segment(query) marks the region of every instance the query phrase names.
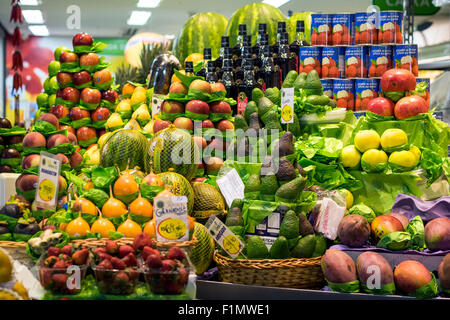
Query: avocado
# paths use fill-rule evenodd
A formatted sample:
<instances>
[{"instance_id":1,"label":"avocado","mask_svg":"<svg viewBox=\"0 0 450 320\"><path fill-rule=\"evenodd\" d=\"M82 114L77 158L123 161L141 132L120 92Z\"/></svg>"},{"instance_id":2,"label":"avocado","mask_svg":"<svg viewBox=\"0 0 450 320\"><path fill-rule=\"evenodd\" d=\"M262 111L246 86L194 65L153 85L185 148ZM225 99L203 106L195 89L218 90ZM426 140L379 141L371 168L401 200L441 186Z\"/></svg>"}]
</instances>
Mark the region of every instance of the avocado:
<instances>
[{"instance_id":1,"label":"avocado","mask_svg":"<svg viewBox=\"0 0 450 320\"><path fill-rule=\"evenodd\" d=\"M294 86L295 80L297 79L298 75L297 71L293 70L289 71L284 80L282 86L282 88L293 88Z\"/></svg>"},{"instance_id":2,"label":"avocado","mask_svg":"<svg viewBox=\"0 0 450 320\"><path fill-rule=\"evenodd\" d=\"M310 258L312 255L314 251L316 243L315 236L313 235L308 235L306 236L301 238L298 242L296 246L292 249L291 254L293 257L298 258Z\"/></svg>"},{"instance_id":3,"label":"avocado","mask_svg":"<svg viewBox=\"0 0 450 320\"><path fill-rule=\"evenodd\" d=\"M245 185L244 193L247 193L260 192L261 187L261 183L260 178L258 174L254 174L250 175ZM250 199L249 195L246 195L246 197ZM255 199L252 195L251 198Z\"/></svg>"},{"instance_id":4,"label":"avocado","mask_svg":"<svg viewBox=\"0 0 450 320\"><path fill-rule=\"evenodd\" d=\"M303 72L299 74L295 80L294 83L295 92L297 92L297 93L302 89L304 89L306 82L306 80L307 74Z\"/></svg>"},{"instance_id":5,"label":"avocado","mask_svg":"<svg viewBox=\"0 0 450 320\"><path fill-rule=\"evenodd\" d=\"M279 158L278 171L276 172L276 176L281 185L283 182L287 182L292 180L296 178L296 174L295 169L290 160L289 160L285 157Z\"/></svg>"},{"instance_id":6,"label":"avocado","mask_svg":"<svg viewBox=\"0 0 450 320\"><path fill-rule=\"evenodd\" d=\"M234 124L235 130L241 129L245 132L246 130L247 132L248 126L247 122L244 116L240 114L236 114L234 118Z\"/></svg>"},{"instance_id":7,"label":"avocado","mask_svg":"<svg viewBox=\"0 0 450 320\"><path fill-rule=\"evenodd\" d=\"M272 175L275 171L275 165L272 156L268 155L266 155L263 161L261 166L260 173L261 178L268 174L272 173Z\"/></svg>"},{"instance_id":8,"label":"avocado","mask_svg":"<svg viewBox=\"0 0 450 320\"><path fill-rule=\"evenodd\" d=\"M283 134L279 140L278 144L279 152L279 157L283 157L294 153L294 145L293 147L294 142L294 138L293 134L289 131L288 131Z\"/></svg>"},{"instance_id":9,"label":"avocado","mask_svg":"<svg viewBox=\"0 0 450 320\"><path fill-rule=\"evenodd\" d=\"M296 113L294 113L293 116L293 123L286 124L286 127L289 129L285 131L289 131L297 138L301 136L301 129L298 117Z\"/></svg>"},{"instance_id":10,"label":"avocado","mask_svg":"<svg viewBox=\"0 0 450 320\"><path fill-rule=\"evenodd\" d=\"M306 179L302 177L298 177L293 180L282 185L277 191L275 195L275 200L278 201L290 203L291 202L296 202L299 197L301 194L306 184Z\"/></svg>"},{"instance_id":11,"label":"avocado","mask_svg":"<svg viewBox=\"0 0 450 320\"><path fill-rule=\"evenodd\" d=\"M279 187L279 185L276 177L275 174L268 174L261 179L261 190L260 192L262 200L269 201L274 201L275 199L275 194Z\"/></svg>"},{"instance_id":12,"label":"avocado","mask_svg":"<svg viewBox=\"0 0 450 320\"><path fill-rule=\"evenodd\" d=\"M267 88L265 92L265 97L269 99L272 103L278 106L282 105L281 104L281 91L276 87L272 87L274 88Z\"/></svg>"},{"instance_id":13,"label":"avocado","mask_svg":"<svg viewBox=\"0 0 450 320\"><path fill-rule=\"evenodd\" d=\"M258 102L258 115L261 117L270 110L272 109L273 105L272 101L268 98L266 97L262 97Z\"/></svg>"},{"instance_id":14,"label":"avocado","mask_svg":"<svg viewBox=\"0 0 450 320\"><path fill-rule=\"evenodd\" d=\"M270 256L270 258L275 259L284 259L289 257L289 247L287 238L283 236L279 236L272 245L269 252Z\"/></svg>"},{"instance_id":15,"label":"avocado","mask_svg":"<svg viewBox=\"0 0 450 320\"><path fill-rule=\"evenodd\" d=\"M227 215L225 223L226 226L242 226L244 225L244 221L242 215L241 209L237 207L233 207Z\"/></svg>"},{"instance_id":16,"label":"avocado","mask_svg":"<svg viewBox=\"0 0 450 320\"><path fill-rule=\"evenodd\" d=\"M259 131L263 126L261 123L259 116L259 114L255 112L250 115L249 125L249 129L253 129L256 131L256 135L259 135Z\"/></svg>"},{"instance_id":17,"label":"avocado","mask_svg":"<svg viewBox=\"0 0 450 320\"><path fill-rule=\"evenodd\" d=\"M265 129L270 130L277 130L281 132L283 130L280 121L279 116L277 112L273 110L271 110L267 112L261 117L261 119L264 124Z\"/></svg>"},{"instance_id":18,"label":"avocado","mask_svg":"<svg viewBox=\"0 0 450 320\"><path fill-rule=\"evenodd\" d=\"M239 159L243 157L248 157L251 153L252 149L252 145L249 142L249 141L248 137L244 137L243 139L240 139L240 141L236 141L236 148L237 152L236 153L238 157L238 161L240 161Z\"/></svg>"},{"instance_id":19,"label":"avocado","mask_svg":"<svg viewBox=\"0 0 450 320\"><path fill-rule=\"evenodd\" d=\"M317 257L322 256L325 252L327 248L327 242L324 236L320 234L316 234L318 235L315 235L315 247L311 257Z\"/></svg>"},{"instance_id":20,"label":"avocado","mask_svg":"<svg viewBox=\"0 0 450 320\"><path fill-rule=\"evenodd\" d=\"M299 221L299 232L301 236L306 236L312 234L314 234L314 230L311 224L308 220L306 216L304 214L300 213L299 215L298 213Z\"/></svg>"},{"instance_id":21,"label":"avocado","mask_svg":"<svg viewBox=\"0 0 450 320\"><path fill-rule=\"evenodd\" d=\"M322 95L323 93L322 82L321 84L320 78L316 70L311 70L306 77L306 81L304 87L304 92L305 92L307 96L314 95Z\"/></svg>"},{"instance_id":22,"label":"avocado","mask_svg":"<svg viewBox=\"0 0 450 320\"><path fill-rule=\"evenodd\" d=\"M258 109L257 105L255 101L258 101L259 99L258 100L254 100L249 102L248 103L245 108L244 115L245 118L248 124L250 121L250 115L255 112L258 113ZM256 87L255 89L257 89ZM262 95L261 97L263 97Z\"/></svg>"},{"instance_id":23,"label":"avocado","mask_svg":"<svg viewBox=\"0 0 450 320\"><path fill-rule=\"evenodd\" d=\"M307 97L306 98L305 102L314 105L318 105L325 106L329 104L330 100L330 98L326 95L311 95Z\"/></svg>"},{"instance_id":24,"label":"avocado","mask_svg":"<svg viewBox=\"0 0 450 320\"><path fill-rule=\"evenodd\" d=\"M286 237L287 239L291 239L295 238L299 236L299 219L296 213L292 210L288 210L284 216L280 227L279 235L282 236Z\"/></svg>"},{"instance_id":25,"label":"avocado","mask_svg":"<svg viewBox=\"0 0 450 320\"><path fill-rule=\"evenodd\" d=\"M246 248L247 254L248 259L265 259L269 257L269 252L266 245L260 237L256 235L254 235L249 238Z\"/></svg>"},{"instance_id":26,"label":"avocado","mask_svg":"<svg viewBox=\"0 0 450 320\"><path fill-rule=\"evenodd\" d=\"M252 91L252 100L254 103L258 102L260 98L264 97L264 92L259 88L254 88ZM246 107L247 109L248 105L248 103Z\"/></svg>"},{"instance_id":27,"label":"avocado","mask_svg":"<svg viewBox=\"0 0 450 320\"><path fill-rule=\"evenodd\" d=\"M237 198L233 200L231 205L230 207L230 211L233 208L238 208L242 210L243 209L243 205L244 203L243 199L239 199Z\"/></svg>"},{"instance_id":28,"label":"avocado","mask_svg":"<svg viewBox=\"0 0 450 320\"><path fill-rule=\"evenodd\" d=\"M13 218L20 218L21 216L20 208L17 204L13 203L11 203L4 205L0 210L0 214L3 214Z\"/></svg>"}]
</instances>

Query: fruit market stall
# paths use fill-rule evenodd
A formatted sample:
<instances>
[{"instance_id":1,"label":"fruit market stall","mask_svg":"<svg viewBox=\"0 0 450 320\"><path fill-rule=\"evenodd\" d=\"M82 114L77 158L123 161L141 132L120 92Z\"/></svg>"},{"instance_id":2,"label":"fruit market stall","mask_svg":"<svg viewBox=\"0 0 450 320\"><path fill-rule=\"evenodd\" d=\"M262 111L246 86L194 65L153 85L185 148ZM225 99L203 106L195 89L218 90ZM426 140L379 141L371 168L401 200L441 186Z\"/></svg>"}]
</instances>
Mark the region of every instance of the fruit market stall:
<instances>
[{"instance_id":1,"label":"fruit market stall","mask_svg":"<svg viewBox=\"0 0 450 320\"><path fill-rule=\"evenodd\" d=\"M292 299L448 299L450 284L450 161L448 155L450 127L433 115L428 81L418 78L417 45L403 44L400 12L380 12L378 27L366 13L342 14L300 13L286 19L279 9L263 3L255 3L239 8L229 20L219 14L203 13L189 18L175 43L174 52L163 52L154 57L144 83L121 79L119 86L100 53L106 47L86 33L78 33L72 38L73 48L58 47L42 92L36 99L40 109L29 130L12 126L7 119L0 120L1 173L16 173L15 188L0 209L0 292L13 298L26 297L18 284L23 274L12 280L10 267L16 264L32 270L35 288L27 287L31 299L227 299L231 298ZM208 24L208 37L198 32Z\"/></svg>"}]
</instances>

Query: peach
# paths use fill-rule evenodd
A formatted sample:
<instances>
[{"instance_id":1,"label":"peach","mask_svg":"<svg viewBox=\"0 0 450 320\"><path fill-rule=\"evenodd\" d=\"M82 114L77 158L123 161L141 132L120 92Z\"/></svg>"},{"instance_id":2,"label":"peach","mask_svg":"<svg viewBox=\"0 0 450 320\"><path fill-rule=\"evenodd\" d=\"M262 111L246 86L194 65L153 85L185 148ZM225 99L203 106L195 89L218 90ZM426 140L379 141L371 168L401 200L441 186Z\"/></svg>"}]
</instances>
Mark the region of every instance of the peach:
<instances>
[{"instance_id":1,"label":"peach","mask_svg":"<svg viewBox=\"0 0 450 320\"><path fill-rule=\"evenodd\" d=\"M68 137L63 134L54 134L50 136L47 142L47 148L49 149L62 144L65 143L70 143Z\"/></svg>"},{"instance_id":2,"label":"peach","mask_svg":"<svg viewBox=\"0 0 450 320\"><path fill-rule=\"evenodd\" d=\"M46 147L46 140L44 136L41 133L37 132L30 132L26 134L23 140L22 145L24 147Z\"/></svg>"},{"instance_id":3,"label":"peach","mask_svg":"<svg viewBox=\"0 0 450 320\"><path fill-rule=\"evenodd\" d=\"M81 164L83 160L83 158L78 152L74 152L70 157L70 166L73 168L75 168Z\"/></svg>"},{"instance_id":4,"label":"peach","mask_svg":"<svg viewBox=\"0 0 450 320\"><path fill-rule=\"evenodd\" d=\"M61 164L65 164L69 163L69 159L64 154L60 153L56 154L56 155L59 159L61 162Z\"/></svg>"},{"instance_id":5,"label":"peach","mask_svg":"<svg viewBox=\"0 0 450 320\"><path fill-rule=\"evenodd\" d=\"M184 117L179 117L174 120L173 124L176 128L188 130L194 130L194 124L192 120L188 118Z\"/></svg>"},{"instance_id":6,"label":"peach","mask_svg":"<svg viewBox=\"0 0 450 320\"><path fill-rule=\"evenodd\" d=\"M66 125L61 125L60 128L60 130L64 130L66 129L68 133L72 133L74 134L76 133L74 128L72 126Z\"/></svg>"},{"instance_id":7,"label":"peach","mask_svg":"<svg viewBox=\"0 0 450 320\"><path fill-rule=\"evenodd\" d=\"M53 114L59 119L63 118L69 115L69 110L66 106L62 105L55 105L50 108L49 112Z\"/></svg>"},{"instance_id":8,"label":"peach","mask_svg":"<svg viewBox=\"0 0 450 320\"><path fill-rule=\"evenodd\" d=\"M232 111L231 107L227 102L223 101L217 101L219 102L215 102L211 103L210 107L210 111L211 113L224 114L230 114Z\"/></svg>"},{"instance_id":9,"label":"peach","mask_svg":"<svg viewBox=\"0 0 450 320\"><path fill-rule=\"evenodd\" d=\"M156 133L169 127L172 123L173 122L166 120L162 120L158 119L154 121L153 128L153 133Z\"/></svg>"},{"instance_id":10,"label":"peach","mask_svg":"<svg viewBox=\"0 0 450 320\"><path fill-rule=\"evenodd\" d=\"M183 113L185 112L185 108L183 104L179 102L165 100L162 104L161 108L161 112L168 113L173 113L171 114L178 113Z\"/></svg>"},{"instance_id":11,"label":"peach","mask_svg":"<svg viewBox=\"0 0 450 320\"><path fill-rule=\"evenodd\" d=\"M68 138L71 143L75 145L77 145L77 139L75 134L71 132L68 132Z\"/></svg>"},{"instance_id":12,"label":"peach","mask_svg":"<svg viewBox=\"0 0 450 320\"><path fill-rule=\"evenodd\" d=\"M31 167L38 166L40 165L40 161L41 157L39 154L32 154L25 156L22 160L22 169L27 169Z\"/></svg>"},{"instance_id":13,"label":"peach","mask_svg":"<svg viewBox=\"0 0 450 320\"><path fill-rule=\"evenodd\" d=\"M30 174L26 174L18 177L16 181L16 188L23 192L24 192L37 189L38 180L38 176L36 175Z\"/></svg>"},{"instance_id":14,"label":"peach","mask_svg":"<svg viewBox=\"0 0 450 320\"><path fill-rule=\"evenodd\" d=\"M210 94L211 92L211 84L208 82L203 80L197 79L193 81L192 81L189 87L189 89L193 89L197 90Z\"/></svg>"},{"instance_id":15,"label":"peach","mask_svg":"<svg viewBox=\"0 0 450 320\"><path fill-rule=\"evenodd\" d=\"M179 93L186 94L188 93L188 89L183 83L179 82L173 82L169 88L169 93Z\"/></svg>"},{"instance_id":16,"label":"peach","mask_svg":"<svg viewBox=\"0 0 450 320\"><path fill-rule=\"evenodd\" d=\"M97 133L95 129L90 127L82 126L84 127L82 127L78 129L76 134L78 142L79 141L86 141L94 138L97 137Z\"/></svg>"},{"instance_id":17,"label":"peach","mask_svg":"<svg viewBox=\"0 0 450 320\"><path fill-rule=\"evenodd\" d=\"M186 111L188 111L192 113L205 115L209 115L210 109L209 105L205 102L200 100L190 100L186 105Z\"/></svg>"},{"instance_id":18,"label":"peach","mask_svg":"<svg viewBox=\"0 0 450 320\"><path fill-rule=\"evenodd\" d=\"M59 121L57 117L54 114L50 113L43 113L38 119L38 121L44 121L48 122L54 126L58 131L59 129Z\"/></svg>"},{"instance_id":19,"label":"peach","mask_svg":"<svg viewBox=\"0 0 450 320\"><path fill-rule=\"evenodd\" d=\"M214 125L211 120L207 119L205 120L203 120L202 123L202 128L214 128Z\"/></svg>"},{"instance_id":20,"label":"peach","mask_svg":"<svg viewBox=\"0 0 450 320\"><path fill-rule=\"evenodd\" d=\"M211 86L211 93L223 91L226 91L226 89L224 85L220 82L215 82L217 83L212 83Z\"/></svg>"},{"instance_id":21,"label":"peach","mask_svg":"<svg viewBox=\"0 0 450 320\"><path fill-rule=\"evenodd\" d=\"M224 132L226 132L226 130L234 130L234 125L231 121L227 120L221 120L216 124L216 128L221 131Z\"/></svg>"}]
</instances>

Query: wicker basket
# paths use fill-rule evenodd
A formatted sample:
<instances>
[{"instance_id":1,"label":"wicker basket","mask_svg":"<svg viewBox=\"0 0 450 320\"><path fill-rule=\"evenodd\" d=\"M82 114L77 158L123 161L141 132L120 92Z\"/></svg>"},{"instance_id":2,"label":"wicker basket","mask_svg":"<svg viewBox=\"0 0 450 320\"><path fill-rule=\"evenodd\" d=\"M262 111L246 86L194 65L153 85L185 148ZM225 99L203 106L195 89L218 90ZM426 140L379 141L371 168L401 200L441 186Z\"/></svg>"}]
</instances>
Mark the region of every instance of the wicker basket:
<instances>
[{"instance_id":1,"label":"wicker basket","mask_svg":"<svg viewBox=\"0 0 450 320\"><path fill-rule=\"evenodd\" d=\"M321 288L325 283L324 276L322 272L320 262L322 257L297 259L274 259L252 260L232 259L222 256L216 251L214 255L214 260L217 264L220 281L248 285L257 285L275 287L310 289Z\"/></svg>"},{"instance_id":2,"label":"wicker basket","mask_svg":"<svg viewBox=\"0 0 450 320\"><path fill-rule=\"evenodd\" d=\"M22 241L0 241L0 248L5 249L12 258L27 266L31 266L35 264L33 260L28 254L26 250L26 242Z\"/></svg>"}]
</instances>

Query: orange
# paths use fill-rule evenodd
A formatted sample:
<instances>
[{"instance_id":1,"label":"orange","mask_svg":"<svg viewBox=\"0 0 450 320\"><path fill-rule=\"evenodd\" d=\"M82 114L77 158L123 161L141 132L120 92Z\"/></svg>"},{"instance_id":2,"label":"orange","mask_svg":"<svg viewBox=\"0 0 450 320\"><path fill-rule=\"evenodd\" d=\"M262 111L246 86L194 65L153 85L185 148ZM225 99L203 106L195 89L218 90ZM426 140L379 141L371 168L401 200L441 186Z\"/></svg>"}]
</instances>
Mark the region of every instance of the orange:
<instances>
[{"instance_id":1,"label":"orange","mask_svg":"<svg viewBox=\"0 0 450 320\"><path fill-rule=\"evenodd\" d=\"M72 237L76 237L85 236L90 230L89 224L81 217L81 212L80 215L75 219L70 222L65 229L65 231L68 235Z\"/></svg>"},{"instance_id":2,"label":"orange","mask_svg":"<svg viewBox=\"0 0 450 320\"><path fill-rule=\"evenodd\" d=\"M105 218L103 218L100 214L100 217L92 224L91 231L93 233L99 233L102 237L103 238L109 238L109 231L116 231L116 229L113 223L109 220Z\"/></svg>"},{"instance_id":3,"label":"orange","mask_svg":"<svg viewBox=\"0 0 450 320\"><path fill-rule=\"evenodd\" d=\"M131 95L134 92L135 86L131 85L133 84L127 83L123 86L122 93L123 96L127 95Z\"/></svg>"}]
</instances>

